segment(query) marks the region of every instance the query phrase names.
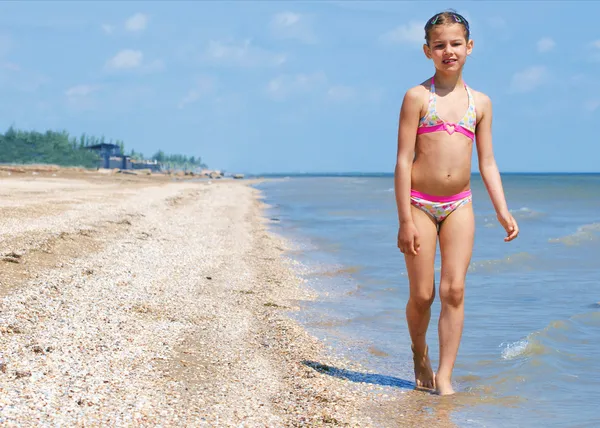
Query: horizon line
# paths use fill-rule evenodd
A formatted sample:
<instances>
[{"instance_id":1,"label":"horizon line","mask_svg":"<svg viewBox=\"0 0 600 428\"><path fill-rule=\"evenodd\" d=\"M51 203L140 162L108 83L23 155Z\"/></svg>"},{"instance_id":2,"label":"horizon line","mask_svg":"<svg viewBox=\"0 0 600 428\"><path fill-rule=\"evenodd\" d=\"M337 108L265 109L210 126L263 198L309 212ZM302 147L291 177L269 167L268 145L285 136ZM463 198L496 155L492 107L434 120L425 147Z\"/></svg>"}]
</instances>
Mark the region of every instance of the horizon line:
<instances>
[{"instance_id":1,"label":"horizon line","mask_svg":"<svg viewBox=\"0 0 600 428\"><path fill-rule=\"evenodd\" d=\"M300 172L284 171L282 172L262 172L260 173L246 172L250 175L388 175L393 176L395 172L380 172L372 171L368 172L352 171L327 171L305 172ZM600 171L543 171L539 172L517 171L508 171L506 172L500 172L501 175L593 175L600 174ZM481 175L481 173L473 170L470 175Z\"/></svg>"}]
</instances>

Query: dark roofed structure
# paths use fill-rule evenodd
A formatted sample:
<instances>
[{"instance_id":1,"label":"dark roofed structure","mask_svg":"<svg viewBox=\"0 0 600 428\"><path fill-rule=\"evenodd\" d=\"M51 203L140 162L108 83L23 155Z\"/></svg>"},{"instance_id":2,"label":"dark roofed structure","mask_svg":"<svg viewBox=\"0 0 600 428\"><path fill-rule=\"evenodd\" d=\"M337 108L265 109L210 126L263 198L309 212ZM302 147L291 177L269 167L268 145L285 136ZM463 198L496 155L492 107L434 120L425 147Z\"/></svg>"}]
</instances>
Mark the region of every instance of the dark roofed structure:
<instances>
[{"instance_id":1,"label":"dark roofed structure","mask_svg":"<svg viewBox=\"0 0 600 428\"><path fill-rule=\"evenodd\" d=\"M121 166L122 169L126 169L127 161L129 157L124 155L121 151L120 146L116 144L104 143L100 143L95 145L87 146L87 148L94 151L98 153L102 160L101 165L102 168L110 168L111 162L110 163L111 157L121 157L123 166Z\"/></svg>"}]
</instances>

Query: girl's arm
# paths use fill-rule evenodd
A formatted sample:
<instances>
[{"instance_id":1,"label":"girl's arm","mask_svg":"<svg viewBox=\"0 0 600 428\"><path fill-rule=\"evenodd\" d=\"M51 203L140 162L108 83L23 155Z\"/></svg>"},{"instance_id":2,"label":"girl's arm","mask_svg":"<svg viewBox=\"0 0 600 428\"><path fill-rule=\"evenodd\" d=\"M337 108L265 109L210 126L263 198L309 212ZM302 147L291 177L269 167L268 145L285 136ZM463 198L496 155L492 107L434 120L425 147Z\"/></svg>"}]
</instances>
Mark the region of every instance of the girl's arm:
<instances>
[{"instance_id":1,"label":"girl's arm","mask_svg":"<svg viewBox=\"0 0 600 428\"><path fill-rule=\"evenodd\" d=\"M508 235L504 240L509 241L517 237L519 231L518 226L508 209L505 197L500 174L494 157L492 143L492 104L490 98L480 92L478 102L478 111L481 112L481 117L476 129L476 144L478 156L479 170L500 222L506 230Z\"/></svg>"},{"instance_id":2,"label":"girl's arm","mask_svg":"<svg viewBox=\"0 0 600 428\"><path fill-rule=\"evenodd\" d=\"M408 223L412 223L412 218L410 204L411 176L412 165L414 158L416 135L419 120L421 111L422 97L421 87L415 87L408 90L404 97L400 113L398 133L398 137L397 160L395 170L395 178L394 182L399 221L400 225Z\"/></svg>"}]
</instances>

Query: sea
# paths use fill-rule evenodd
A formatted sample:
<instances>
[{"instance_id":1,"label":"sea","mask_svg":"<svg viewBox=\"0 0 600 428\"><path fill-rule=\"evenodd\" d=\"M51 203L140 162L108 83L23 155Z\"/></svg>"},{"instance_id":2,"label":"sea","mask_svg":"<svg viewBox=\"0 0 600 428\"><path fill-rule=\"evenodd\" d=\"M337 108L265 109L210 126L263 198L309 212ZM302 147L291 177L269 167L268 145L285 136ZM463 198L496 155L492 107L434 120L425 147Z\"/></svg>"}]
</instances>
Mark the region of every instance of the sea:
<instances>
[{"instance_id":1,"label":"sea","mask_svg":"<svg viewBox=\"0 0 600 428\"><path fill-rule=\"evenodd\" d=\"M470 397L450 415L456 426L507 427L600 427L600 174L502 174L502 180L509 207L520 228L520 236L510 243L504 242L505 232L498 222L481 177L475 173L472 178L473 203L476 225L475 245L466 283L464 332L453 376L457 396ZM378 376L369 378L400 390L414 388L409 336L405 319L405 307L408 297L408 280L403 257L396 245L398 223L392 174L358 174L286 175L282 174L257 184L267 204L271 230L293 243L287 255L293 262L297 272L318 295L317 300L302 302L302 310L292 315L312 334L324 342L332 353L356 362ZM440 309L439 292L433 307L428 339L434 371L438 363L437 321ZM439 285L440 263L439 248L435 264L436 281Z\"/></svg>"}]
</instances>

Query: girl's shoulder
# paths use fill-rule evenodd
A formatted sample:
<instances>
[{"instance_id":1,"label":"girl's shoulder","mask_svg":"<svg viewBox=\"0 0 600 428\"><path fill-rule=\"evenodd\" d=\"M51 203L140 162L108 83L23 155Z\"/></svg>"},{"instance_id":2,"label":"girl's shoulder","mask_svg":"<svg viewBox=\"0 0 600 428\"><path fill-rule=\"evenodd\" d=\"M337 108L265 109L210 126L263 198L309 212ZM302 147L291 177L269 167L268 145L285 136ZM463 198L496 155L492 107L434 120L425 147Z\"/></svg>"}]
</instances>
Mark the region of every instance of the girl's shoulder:
<instances>
[{"instance_id":1,"label":"girl's shoulder","mask_svg":"<svg viewBox=\"0 0 600 428\"><path fill-rule=\"evenodd\" d=\"M421 103L429 99L430 89L430 81L429 79L425 81L408 89L405 94L404 99L412 102Z\"/></svg>"},{"instance_id":2,"label":"girl's shoulder","mask_svg":"<svg viewBox=\"0 0 600 428\"><path fill-rule=\"evenodd\" d=\"M480 91L476 90L470 86L468 86L474 99L476 106L481 106L483 107L491 104L491 100L489 96L484 93Z\"/></svg>"},{"instance_id":3,"label":"girl's shoulder","mask_svg":"<svg viewBox=\"0 0 600 428\"><path fill-rule=\"evenodd\" d=\"M429 81L425 81L408 89L405 94L412 95L421 95L425 93L429 93L430 89L430 85Z\"/></svg>"}]
</instances>

